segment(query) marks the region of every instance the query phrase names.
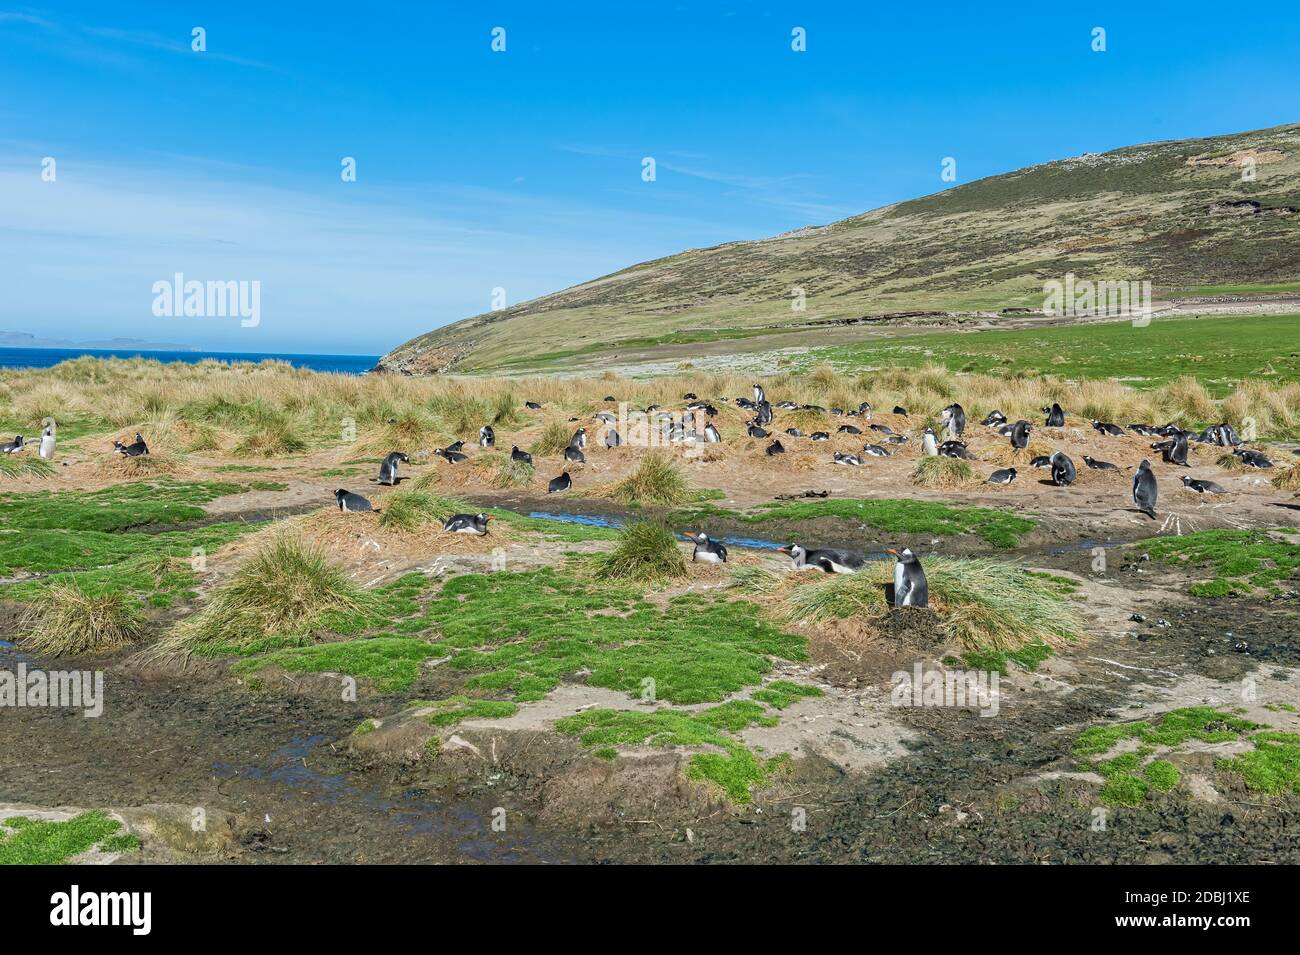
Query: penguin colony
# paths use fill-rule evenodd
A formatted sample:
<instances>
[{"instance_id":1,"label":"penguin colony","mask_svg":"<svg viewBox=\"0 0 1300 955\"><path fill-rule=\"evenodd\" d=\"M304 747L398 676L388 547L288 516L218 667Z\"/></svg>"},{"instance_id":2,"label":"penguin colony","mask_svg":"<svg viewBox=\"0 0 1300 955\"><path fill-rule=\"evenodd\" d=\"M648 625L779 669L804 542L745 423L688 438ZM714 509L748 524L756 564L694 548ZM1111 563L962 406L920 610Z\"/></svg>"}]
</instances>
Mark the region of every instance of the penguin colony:
<instances>
[{"instance_id":1,"label":"penguin colony","mask_svg":"<svg viewBox=\"0 0 1300 955\"><path fill-rule=\"evenodd\" d=\"M870 421L872 410L868 401L847 410L783 401L773 406L761 385L754 384L752 397L735 397L734 405L751 413L745 431L749 438L772 439L763 449L767 457L786 453L786 448L771 430L779 411L815 411L863 422L839 424L835 434L858 437L871 434L858 453L832 452L831 463L861 468L869 457L891 457L890 447L906 444L910 439L882 423ZM1125 427L1093 419L1090 426L1101 435L1115 438L1129 433L1159 439L1149 446L1165 463L1187 468L1192 444L1205 444L1228 449L1248 468L1269 469L1275 466L1262 452L1247 448L1232 426L1224 422L1196 433L1171 423L1160 426L1132 422ZM722 443L725 438L712 420L717 406L689 392L683 396L690 418L650 406L642 413L656 416L665 443ZM966 445L967 415L957 402L938 412L942 438L929 426L921 434L921 455L977 460ZM829 574L854 574L868 563L865 553L831 548L808 548L793 542L779 549L799 569L816 569ZM886 551L896 559L891 601L895 607L926 607L929 591L919 556L906 548ZM1155 520L1160 490L1149 458L1143 458L1133 471L1131 498L1136 511ZM1012 422L999 410L993 410L980 423L1020 450L1026 449L1036 425L1023 419ZM1064 451L1033 457L1028 466L1049 471L1051 485L1067 489L1077 481L1076 465ZM684 535L693 545L692 559L697 562L727 563L727 546L702 531ZM443 524L443 532L487 536L490 514L451 514ZM376 483L387 488L399 485L399 466L411 463L407 452L393 451L382 459ZM586 426L577 427L563 453L565 464L585 464L589 440ZM334 492L337 505L343 514L375 511L371 501L342 487ZM616 429L617 417L607 410L592 415L609 449L624 443ZM1218 483L1184 474L1180 483L1190 493L1217 495L1229 493ZM114 440L113 453L129 458L150 454L145 438L138 432L130 444ZM56 434L54 420L46 419L37 451L46 461L55 458ZM429 452L452 466L468 460L464 440ZM1044 429L1059 429L1066 425L1066 412L1058 402L1042 408ZM548 482L547 494L563 493L574 486L573 474L567 468ZM1018 479L1016 467L994 469L985 483L1005 487ZM805 436L796 426L782 430L787 439L806 439L813 443L829 442L831 433L819 430ZM1090 470L1117 471L1133 468L1083 455L1082 462ZM29 446L22 434L0 444L0 454L20 454ZM496 447L496 432L490 424L479 428L477 446L483 449ZM532 454L512 445L511 461L533 466ZM702 414L708 419L702 431L687 423ZM892 414L907 417L907 409L895 405ZM526 408L540 411L542 404L528 400Z\"/></svg>"}]
</instances>

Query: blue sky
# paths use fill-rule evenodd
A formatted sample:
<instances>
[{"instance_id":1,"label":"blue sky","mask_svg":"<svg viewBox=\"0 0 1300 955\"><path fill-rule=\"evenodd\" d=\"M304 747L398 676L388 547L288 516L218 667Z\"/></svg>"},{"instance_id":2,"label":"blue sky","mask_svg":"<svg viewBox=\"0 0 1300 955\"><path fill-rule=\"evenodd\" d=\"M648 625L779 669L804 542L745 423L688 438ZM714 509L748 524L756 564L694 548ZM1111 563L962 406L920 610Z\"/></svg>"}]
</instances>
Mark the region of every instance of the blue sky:
<instances>
[{"instance_id":1,"label":"blue sky","mask_svg":"<svg viewBox=\"0 0 1300 955\"><path fill-rule=\"evenodd\" d=\"M775 234L939 190L942 158L956 157L958 183L1044 161L1141 142L1239 131L1300 120L1300 4L1003 3L995 14L971 4L564 4L316 3L313 12L265 2L6 5L0 2L0 329L82 340L121 336L231 350L378 353L433 327L489 309L494 287L514 303L680 249ZM178 272L190 279L261 282L261 322L253 329L225 317L154 317L152 285ZM358 181L342 182L339 163L355 156ZM506 52L491 52L491 30L506 28ZM206 29L207 52L191 51L192 28ZM642 158L655 157L657 181L641 181ZM806 53L789 47L795 26L807 30ZM1106 29L1106 52L1091 51L1091 30ZM46 156L56 159L56 181L40 178Z\"/></svg>"}]
</instances>

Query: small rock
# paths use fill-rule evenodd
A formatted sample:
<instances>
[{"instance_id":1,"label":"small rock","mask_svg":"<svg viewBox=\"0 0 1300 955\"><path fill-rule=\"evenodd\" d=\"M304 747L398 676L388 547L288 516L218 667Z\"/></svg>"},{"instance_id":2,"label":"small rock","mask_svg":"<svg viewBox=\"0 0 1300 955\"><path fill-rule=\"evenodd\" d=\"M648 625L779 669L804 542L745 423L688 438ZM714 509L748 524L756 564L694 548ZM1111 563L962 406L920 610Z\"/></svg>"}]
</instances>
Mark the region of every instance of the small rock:
<instances>
[{"instance_id":1,"label":"small rock","mask_svg":"<svg viewBox=\"0 0 1300 955\"><path fill-rule=\"evenodd\" d=\"M1143 622L1146 620L1145 616L1139 613L1133 613L1128 620L1138 622Z\"/></svg>"}]
</instances>

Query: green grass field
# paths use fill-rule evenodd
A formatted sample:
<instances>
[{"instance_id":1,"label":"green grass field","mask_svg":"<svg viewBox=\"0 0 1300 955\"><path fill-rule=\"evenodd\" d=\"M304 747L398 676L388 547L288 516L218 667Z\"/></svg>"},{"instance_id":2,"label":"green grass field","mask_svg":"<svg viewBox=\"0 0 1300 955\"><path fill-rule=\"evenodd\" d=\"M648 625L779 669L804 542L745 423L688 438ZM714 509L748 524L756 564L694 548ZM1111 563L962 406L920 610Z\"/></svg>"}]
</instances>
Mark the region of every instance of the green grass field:
<instances>
[{"instance_id":1,"label":"green grass field","mask_svg":"<svg viewBox=\"0 0 1300 955\"><path fill-rule=\"evenodd\" d=\"M1273 316L1153 319L1148 327L1135 327L1128 321L1008 331L945 332L816 349L790 360L793 368L808 368L826 360L845 372L889 366L913 367L938 362L955 371L997 374L1041 373L1070 378L1116 378L1140 388L1156 387L1188 374L1199 379L1216 398L1230 393L1234 382L1252 378L1272 384L1300 381L1300 314Z\"/></svg>"}]
</instances>

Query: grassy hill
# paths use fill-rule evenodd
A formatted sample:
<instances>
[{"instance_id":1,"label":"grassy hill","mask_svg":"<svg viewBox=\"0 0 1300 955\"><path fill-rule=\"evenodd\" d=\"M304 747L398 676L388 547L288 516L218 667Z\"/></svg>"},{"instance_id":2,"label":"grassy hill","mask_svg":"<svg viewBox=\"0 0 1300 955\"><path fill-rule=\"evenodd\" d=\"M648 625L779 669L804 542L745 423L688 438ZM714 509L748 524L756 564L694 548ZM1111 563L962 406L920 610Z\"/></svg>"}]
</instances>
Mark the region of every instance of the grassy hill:
<instances>
[{"instance_id":1,"label":"grassy hill","mask_svg":"<svg viewBox=\"0 0 1300 955\"><path fill-rule=\"evenodd\" d=\"M1300 124L1226 136L1151 144L1067 159L992 177L827 225L807 228L765 240L732 243L649 261L532 301L457 322L401 345L380 361L386 369L411 373L539 368L579 356L617 356L669 344L777 336L840 322L911 312L996 316L1004 310L1041 308L1044 282L1070 273L1096 280L1147 279L1173 297L1217 290L1294 290L1300 263ZM792 309L794 288L804 289L806 309ZM1243 178L1243 169L1254 163L1254 179Z\"/></svg>"}]
</instances>

